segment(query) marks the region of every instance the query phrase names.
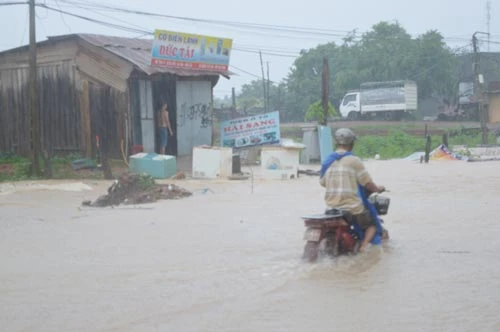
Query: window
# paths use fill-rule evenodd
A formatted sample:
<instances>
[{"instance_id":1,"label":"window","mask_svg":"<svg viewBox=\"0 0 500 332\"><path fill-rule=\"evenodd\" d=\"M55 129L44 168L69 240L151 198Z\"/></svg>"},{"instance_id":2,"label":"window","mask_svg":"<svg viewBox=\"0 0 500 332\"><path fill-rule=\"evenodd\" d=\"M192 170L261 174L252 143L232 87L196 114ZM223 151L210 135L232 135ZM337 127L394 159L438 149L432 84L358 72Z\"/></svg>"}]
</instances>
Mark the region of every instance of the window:
<instances>
[{"instance_id":1,"label":"window","mask_svg":"<svg viewBox=\"0 0 500 332\"><path fill-rule=\"evenodd\" d=\"M351 102L356 101L357 99L357 95L355 94L351 94L344 97L343 106L344 104L344 106Z\"/></svg>"}]
</instances>

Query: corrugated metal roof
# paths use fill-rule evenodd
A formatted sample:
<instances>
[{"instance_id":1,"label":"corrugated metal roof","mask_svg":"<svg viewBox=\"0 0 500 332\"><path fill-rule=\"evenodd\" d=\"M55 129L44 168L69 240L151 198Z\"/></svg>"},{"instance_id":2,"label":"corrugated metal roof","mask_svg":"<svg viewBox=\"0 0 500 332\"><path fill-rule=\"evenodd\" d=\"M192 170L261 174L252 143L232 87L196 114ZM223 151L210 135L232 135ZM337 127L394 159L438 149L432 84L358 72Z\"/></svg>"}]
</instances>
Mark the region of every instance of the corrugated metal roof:
<instances>
[{"instance_id":1,"label":"corrugated metal roof","mask_svg":"<svg viewBox=\"0 0 500 332\"><path fill-rule=\"evenodd\" d=\"M130 38L90 34L73 34L60 36L48 37L48 42L77 37L97 47L102 48L112 53L133 64L140 70L149 75L160 73L169 73L181 76L191 76L220 75L229 78L233 73L229 71L213 71L191 70L176 68L154 67L150 65L151 61L151 55L152 39Z\"/></svg>"}]
</instances>

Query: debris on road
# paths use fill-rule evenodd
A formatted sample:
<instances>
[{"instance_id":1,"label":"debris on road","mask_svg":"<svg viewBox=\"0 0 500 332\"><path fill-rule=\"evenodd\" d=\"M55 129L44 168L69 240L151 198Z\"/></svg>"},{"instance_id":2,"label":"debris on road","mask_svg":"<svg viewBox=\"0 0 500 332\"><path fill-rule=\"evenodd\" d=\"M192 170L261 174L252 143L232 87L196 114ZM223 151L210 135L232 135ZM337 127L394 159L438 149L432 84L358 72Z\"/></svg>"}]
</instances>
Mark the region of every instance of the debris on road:
<instances>
[{"instance_id":1,"label":"debris on road","mask_svg":"<svg viewBox=\"0 0 500 332\"><path fill-rule=\"evenodd\" d=\"M125 173L108 188L108 194L101 196L93 202L91 201L84 201L81 205L97 207L116 206L122 204L130 205L131 204L137 204L152 203L161 200L181 199L192 195L192 193L174 184L157 184L151 176L143 174L135 174Z\"/></svg>"},{"instance_id":2,"label":"debris on road","mask_svg":"<svg viewBox=\"0 0 500 332\"><path fill-rule=\"evenodd\" d=\"M318 176L320 175L320 171L316 171L308 169L306 170L300 170L299 169L298 174L301 174L311 176Z\"/></svg>"},{"instance_id":3,"label":"debris on road","mask_svg":"<svg viewBox=\"0 0 500 332\"><path fill-rule=\"evenodd\" d=\"M186 174L183 172L177 172L176 175L171 178L173 180L183 180L187 178Z\"/></svg>"},{"instance_id":4,"label":"debris on road","mask_svg":"<svg viewBox=\"0 0 500 332\"><path fill-rule=\"evenodd\" d=\"M246 180L250 179L251 175L252 174L246 173L236 173L238 174L233 174L227 178L230 180L236 180L234 181L242 180Z\"/></svg>"}]
</instances>

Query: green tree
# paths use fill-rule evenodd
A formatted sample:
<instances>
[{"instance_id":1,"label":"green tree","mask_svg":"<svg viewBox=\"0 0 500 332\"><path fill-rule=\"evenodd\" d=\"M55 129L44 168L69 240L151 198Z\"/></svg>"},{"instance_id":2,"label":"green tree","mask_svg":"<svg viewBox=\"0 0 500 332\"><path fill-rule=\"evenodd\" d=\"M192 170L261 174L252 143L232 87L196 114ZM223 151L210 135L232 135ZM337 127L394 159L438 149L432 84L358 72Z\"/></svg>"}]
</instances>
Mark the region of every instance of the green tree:
<instances>
[{"instance_id":1,"label":"green tree","mask_svg":"<svg viewBox=\"0 0 500 332\"><path fill-rule=\"evenodd\" d=\"M320 124L324 119L324 112L321 99L318 101L310 105L307 110L305 116L305 121L318 121ZM334 106L330 103L329 102L329 106L328 113L330 117L333 117L337 115L337 112Z\"/></svg>"},{"instance_id":2,"label":"green tree","mask_svg":"<svg viewBox=\"0 0 500 332\"><path fill-rule=\"evenodd\" d=\"M213 103L215 108L227 108L231 107L232 103L231 97L227 95L223 97L214 97L214 101Z\"/></svg>"},{"instance_id":3,"label":"green tree","mask_svg":"<svg viewBox=\"0 0 500 332\"><path fill-rule=\"evenodd\" d=\"M439 32L432 30L414 39L399 23L379 22L357 40L355 32L348 34L344 39L342 44L328 43L309 50L303 50L300 55L295 61L285 81L287 89L286 94L286 109L294 120L302 119L308 107L316 101L321 95L321 69L323 56L328 56L331 75L330 80L330 100L336 106L348 90L359 89L360 83L372 81L404 80L408 79L416 81L419 89L419 98L423 99L433 95L438 95L454 100L457 94L458 74L457 58L453 51L444 43L443 37Z\"/></svg>"},{"instance_id":4,"label":"green tree","mask_svg":"<svg viewBox=\"0 0 500 332\"><path fill-rule=\"evenodd\" d=\"M330 71L333 72L337 70L336 63L336 57L338 53L338 46L333 43L323 44L314 49L301 51L301 55L295 61L285 82L287 87L286 109L289 115L289 119L301 121L304 117L305 113L309 106L321 98L322 91L321 86L322 61L325 55L329 58ZM332 95L333 89L333 84L331 84L330 95Z\"/></svg>"},{"instance_id":5,"label":"green tree","mask_svg":"<svg viewBox=\"0 0 500 332\"><path fill-rule=\"evenodd\" d=\"M459 75L458 58L445 43L443 37L439 32L432 30L420 36L414 41L415 47L415 63L411 76L418 84L420 98L425 98L433 95L442 96L450 100L455 101L458 96L458 89Z\"/></svg>"},{"instance_id":6,"label":"green tree","mask_svg":"<svg viewBox=\"0 0 500 332\"><path fill-rule=\"evenodd\" d=\"M237 96L237 107L244 112L253 108L265 108L264 89L262 80L254 80L249 83L242 86L242 90ZM285 105L286 87L285 83L281 83L277 84L273 82L269 82L269 111L283 110Z\"/></svg>"}]
</instances>

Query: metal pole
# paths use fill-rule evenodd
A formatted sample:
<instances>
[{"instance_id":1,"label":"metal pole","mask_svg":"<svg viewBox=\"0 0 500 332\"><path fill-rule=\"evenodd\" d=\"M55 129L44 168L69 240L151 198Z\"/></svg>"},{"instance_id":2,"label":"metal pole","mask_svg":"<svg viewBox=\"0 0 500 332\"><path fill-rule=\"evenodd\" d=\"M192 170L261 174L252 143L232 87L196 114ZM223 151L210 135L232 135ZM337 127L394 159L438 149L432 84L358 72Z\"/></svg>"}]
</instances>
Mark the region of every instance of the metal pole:
<instances>
[{"instance_id":1,"label":"metal pole","mask_svg":"<svg viewBox=\"0 0 500 332\"><path fill-rule=\"evenodd\" d=\"M233 86L232 91L232 101L231 110L230 119L233 119L237 117L236 114L236 96L235 89Z\"/></svg>"},{"instance_id":2,"label":"metal pole","mask_svg":"<svg viewBox=\"0 0 500 332\"><path fill-rule=\"evenodd\" d=\"M267 100L267 104L268 110L271 110L270 103L270 86L269 69L269 62L266 62L267 70L267 80L266 87L267 97L266 95Z\"/></svg>"},{"instance_id":3,"label":"metal pole","mask_svg":"<svg viewBox=\"0 0 500 332\"><path fill-rule=\"evenodd\" d=\"M210 117L211 123L210 122L211 130L211 146L214 146L215 144L215 132L216 128L215 123L214 99L213 92L213 88L212 86L211 93L210 109L211 113ZM221 145L222 147L222 137L220 137Z\"/></svg>"},{"instance_id":4,"label":"metal pole","mask_svg":"<svg viewBox=\"0 0 500 332\"><path fill-rule=\"evenodd\" d=\"M41 176L39 163L41 146L40 141L40 119L37 101L37 69L36 46L36 31L35 0L29 0L29 40L30 38L29 50L29 103L31 126L31 145L32 175L37 176Z\"/></svg>"},{"instance_id":5,"label":"metal pole","mask_svg":"<svg viewBox=\"0 0 500 332\"><path fill-rule=\"evenodd\" d=\"M476 35L481 34L489 35L488 33L482 32L474 32L472 39L474 55L473 67L474 75L474 91L478 105L478 113L480 121L481 128L482 134L482 144L485 145L488 143L488 138L487 117L485 113L488 110L484 108L484 97L483 86L479 79L479 70L480 64L478 48L477 43L478 41Z\"/></svg>"},{"instance_id":6,"label":"metal pole","mask_svg":"<svg viewBox=\"0 0 500 332\"><path fill-rule=\"evenodd\" d=\"M260 57L261 66L262 76L263 88L264 96L263 94L264 100L264 108L266 112L268 111L267 106L267 100L266 95L267 97L267 92L265 78L263 62L262 55L261 51L259 51Z\"/></svg>"},{"instance_id":7,"label":"metal pole","mask_svg":"<svg viewBox=\"0 0 500 332\"><path fill-rule=\"evenodd\" d=\"M329 105L329 80L330 76L328 60L327 57L324 57L323 60L322 84L322 100L323 114L323 118L322 125L326 126L328 125Z\"/></svg>"},{"instance_id":8,"label":"metal pole","mask_svg":"<svg viewBox=\"0 0 500 332\"><path fill-rule=\"evenodd\" d=\"M426 136L425 159L425 163L429 163L430 157L431 141L431 137L428 133Z\"/></svg>"}]
</instances>

